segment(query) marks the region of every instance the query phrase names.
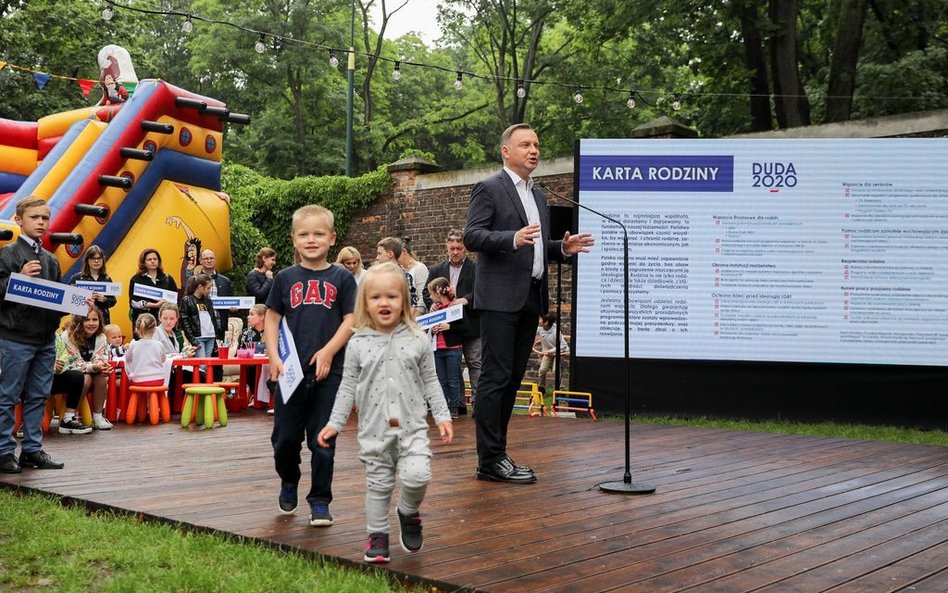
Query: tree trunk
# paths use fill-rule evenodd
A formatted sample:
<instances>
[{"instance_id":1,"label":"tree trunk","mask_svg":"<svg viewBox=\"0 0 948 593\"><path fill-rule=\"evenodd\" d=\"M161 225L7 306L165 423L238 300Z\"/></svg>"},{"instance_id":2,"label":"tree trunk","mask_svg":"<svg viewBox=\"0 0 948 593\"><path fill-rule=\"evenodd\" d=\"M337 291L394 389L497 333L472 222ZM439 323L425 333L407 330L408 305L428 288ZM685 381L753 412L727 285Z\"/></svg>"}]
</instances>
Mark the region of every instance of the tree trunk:
<instances>
[{"instance_id":1,"label":"tree trunk","mask_svg":"<svg viewBox=\"0 0 948 593\"><path fill-rule=\"evenodd\" d=\"M743 40L745 65L751 74L750 81L751 92L750 103L751 127L753 131L767 131L773 128L770 103L769 82L766 59L759 27L760 16L756 0L751 0L744 3L740 10L741 29Z\"/></svg>"},{"instance_id":2,"label":"tree trunk","mask_svg":"<svg viewBox=\"0 0 948 593\"><path fill-rule=\"evenodd\" d=\"M864 0L840 0L838 23L831 61L826 106L826 122L844 121L850 119L855 82L856 67L858 62L862 31L866 13L866 4Z\"/></svg>"},{"instance_id":3,"label":"tree trunk","mask_svg":"<svg viewBox=\"0 0 948 593\"><path fill-rule=\"evenodd\" d=\"M297 175L304 176L308 174L308 170L305 155L308 151L304 148L307 146L305 128L303 113L303 102L302 83L301 76L291 68L287 67L287 84L289 89L292 94L292 105L294 116L294 120L297 137L297 145L301 148L297 154Z\"/></svg>"},{"instance_id":4,"label":"tree trunk","mask_svg":"<svg viewBox=\"0 0 948 593\"><path fill-rule=\"evenodd\" d=\"M800 0L770 0L770 16L777 30L772 39L770 47L777 120L780 127L785 128L804 126L810 124L809 103L799 77L797 50L797 19L800 9Z\"/></svg>"}]
</instances>

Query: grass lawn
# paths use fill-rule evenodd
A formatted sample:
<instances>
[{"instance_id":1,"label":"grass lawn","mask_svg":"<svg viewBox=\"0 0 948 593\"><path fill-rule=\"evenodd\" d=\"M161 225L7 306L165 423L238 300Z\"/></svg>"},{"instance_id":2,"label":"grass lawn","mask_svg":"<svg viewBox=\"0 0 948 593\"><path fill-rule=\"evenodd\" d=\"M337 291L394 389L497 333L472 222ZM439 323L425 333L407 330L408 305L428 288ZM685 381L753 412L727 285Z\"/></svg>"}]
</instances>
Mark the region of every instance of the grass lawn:
<instances>
[{"instance_id":1,"label":"grass lawn","mask_svg":"<svg viewBox=\"0 0 948 593\"><path fill-rule=\"evenodd\" d=\"M0 489L0 591L25 592L127 593L132 592L259 593L342 593L423 592L422 588L403 588L376 571L366 572L338 567L328 562L292 553L285 553L250 542L184 531L168 525L142 522L134 518L61 505L55 498Z\"/></svg>"}]
</instances>

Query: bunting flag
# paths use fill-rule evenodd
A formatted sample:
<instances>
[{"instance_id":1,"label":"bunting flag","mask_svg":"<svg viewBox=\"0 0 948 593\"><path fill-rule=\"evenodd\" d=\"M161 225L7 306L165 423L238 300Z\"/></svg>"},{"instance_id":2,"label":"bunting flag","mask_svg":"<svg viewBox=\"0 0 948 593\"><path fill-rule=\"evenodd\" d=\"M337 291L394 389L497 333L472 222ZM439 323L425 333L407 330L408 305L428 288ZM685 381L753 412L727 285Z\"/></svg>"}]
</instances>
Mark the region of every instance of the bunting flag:
<instances>
[{"instance_id":1,"label":"bunting flag","mask_svg":"<svg viewBox=\"0 0 948 593\"><path fill-rule=\"evenodd\" d=\"M50 79L51 75L43 73L37 72L33 72L33 76L37 85L38 89L43 90Z\"/></svg>"},{"instance_id":2,"label":"bunting flag","mask_svg":"<svg viewBox=\"0 0 948 593\"><path fill-rule=\"evenodd\" d=\"M94 80L84 79L80 79L77 81L82 93L85 98L88 98L90 92L98 82Z\"/></svg>"},{"instance_id":3,"label":"bunting flag","mask_svg":"<svg viewBox=\"0 0 948 593\"><path fill-rule=\"evenodd\" d=\"M88 97L92 89L98 84L98 80L88 79L83 79L62 75L45 73L28 68L9 63L4 61L0 61L0 70L6 67L32 74L38 89L43 90L51 78L66 80L76 81L84 97ZM137 82L120 82L130 95L134 92L137 87Z\"/></svg>"}]
</instances>

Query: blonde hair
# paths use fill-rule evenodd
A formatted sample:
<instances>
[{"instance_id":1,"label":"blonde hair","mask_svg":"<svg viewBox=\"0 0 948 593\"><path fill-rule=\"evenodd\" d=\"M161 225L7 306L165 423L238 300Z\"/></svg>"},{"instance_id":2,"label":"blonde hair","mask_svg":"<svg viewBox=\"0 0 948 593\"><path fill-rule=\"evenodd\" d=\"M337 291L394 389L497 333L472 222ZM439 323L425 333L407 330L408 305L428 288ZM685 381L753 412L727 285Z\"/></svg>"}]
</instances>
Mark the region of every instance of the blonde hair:
<instances>
[{"instance_id":1,"label":"blonde hair","mask_svg":"<svg viewBox=\"0 0 948 593\"><path fill-rule=\"evenodd\" d=\"M259 303L251 306L250 311L255 313L259 316L264 317L266 314L268 307L264 304Z\"/></svg>"},{"instance_id":2,"label":"blonde hair","mask_svg":"<svg viewBox=\"0 0 948 593\"><path fill-rule=\"evenodd\" d=\"M178 307L175 303L164 303L159 309L158 314L158 318L160 318L163 312L168 311L173 311L178 319L180 319L180 311Z\"/></svg>"},{"instance_id":3,"label":"blonde hair","mask_svg":"<svg viewBox=\"0 0 948 593\"><path fill-rule=\"evenodd\" d=\"M108 324L103 327L103 333L109 338L110 334L115 335L117 331L120 336L122 330L120 326L116 324Z\"/></svg>"},{"instance_id":4,"label":"blonde hair","mask_svg":"<svg viewBox=\"0 0 948 593\"><path fill-rule=\"evenodd\" d=\"M391 276L397 279L402 298L402 310L399 319L414 331L421 331L414 319L414 312L411 307L407 281L404 273L398 265L393 262L386 262L374 265L367 269L361 283L359 284L354 311L354 329L367 328L374 328L374 323L368 311L367 298L367 293L371 285L378 279L384 276Z\"/></svg>"},{"instance_id":5,"label":"blonde hair","mask_svg":"<svg viewBox=\"0 0 948 593\"><path fill-rule=\"evenodd\" d=\"M138 318L136 322L136 331L140 337L144 338L152 335L157 327L157 322L154 316L149 313L143 313Z\"/></svg>"},{"instance_id":6,"label":"blonde hair","mask_svg":"<svg viewBox=\"0 0 948 593\"><path fill-rule=\"evenodd\" d=\"M336 257L335 263L342 264L346 260L355 258L358 263L356 273L365 269L359 252L354 246L346 246L341 248Z\"/></svg>"},{"instance_id":7,"label":"blonde hair","mask_svg":"<svg viewBox=\"0 0 948 593\"><path fill-rule=\"evenodd\" d=\"M330 210L322 206L314 204L309 204L299 208L292 214L291 233L295 231L300 221L311 216L320 216L326 219L330 228L333 233L335 232L334 223L334 215Z\"/></svg>"}]
</instances>

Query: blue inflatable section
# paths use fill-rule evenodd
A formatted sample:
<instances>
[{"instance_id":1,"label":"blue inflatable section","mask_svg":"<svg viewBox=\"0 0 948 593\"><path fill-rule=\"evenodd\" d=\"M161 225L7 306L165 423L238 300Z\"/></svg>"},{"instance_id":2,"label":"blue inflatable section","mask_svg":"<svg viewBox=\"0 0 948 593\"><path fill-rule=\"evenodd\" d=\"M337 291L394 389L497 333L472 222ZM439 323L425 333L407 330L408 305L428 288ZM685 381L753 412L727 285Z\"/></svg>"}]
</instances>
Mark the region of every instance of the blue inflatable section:
<instances>
[{"instance_id":1,"label":"blue inflatable section","mask_svg":"<svg viewBox=\"0 0 948 593\"><path fill-rule=\"evenodd\" d=\"M4 172L0 172L0 193L9 193L14 192L24 183L27 178L26 176ZM16 197L12 196L11 200L15 205ZM0 218L4 218L1 214Z\"/></svg>"},{"instance_id":2,"label":"blue inflatable section","mask_svg":"<svg viewBox=\"0 0 948 593\"><path fill-rule=\"evenodd\" d=\"M161 182L166 180L220 191L221 169L220 163L166 149L158 151L154 159L134 185L120 205L110 217L109 224L104 227L94 242L109 253L113 253L145 209ZM80 270L81 262L77 261L62 277L69 278Z\"/></svg>"}]
</instances>

